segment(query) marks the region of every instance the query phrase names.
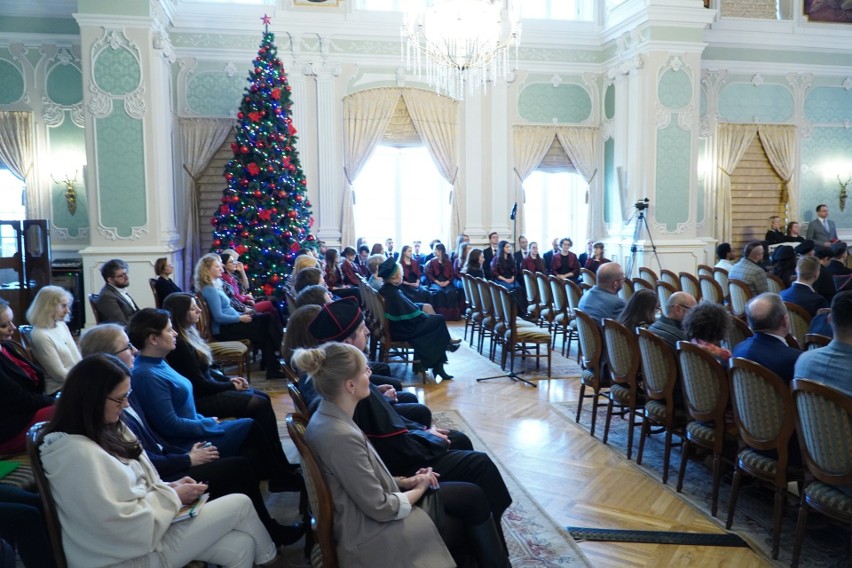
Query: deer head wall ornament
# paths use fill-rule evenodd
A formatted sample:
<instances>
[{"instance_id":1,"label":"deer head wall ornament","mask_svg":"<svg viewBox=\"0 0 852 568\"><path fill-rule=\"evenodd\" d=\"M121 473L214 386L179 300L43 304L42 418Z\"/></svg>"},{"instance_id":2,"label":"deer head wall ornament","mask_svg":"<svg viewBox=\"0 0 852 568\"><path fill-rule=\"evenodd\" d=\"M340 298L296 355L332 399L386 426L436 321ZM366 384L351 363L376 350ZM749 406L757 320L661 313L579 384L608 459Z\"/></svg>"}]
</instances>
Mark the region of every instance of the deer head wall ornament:
<instances>
[{"instance_id":1,"label":"deer head wall ornament","mask_svg":"<svg viewBox=\"0 0 852 568\"><path fill-rule=\"evenodd\" d=\"M848 196L847 191L847 187L852 180L852 175L849 176L845 182L841 180L840 176L838 173L837 178L840 186L839 203L840 210L843 211L845 208L846 201Z\"/></svg>"}]
</instances>

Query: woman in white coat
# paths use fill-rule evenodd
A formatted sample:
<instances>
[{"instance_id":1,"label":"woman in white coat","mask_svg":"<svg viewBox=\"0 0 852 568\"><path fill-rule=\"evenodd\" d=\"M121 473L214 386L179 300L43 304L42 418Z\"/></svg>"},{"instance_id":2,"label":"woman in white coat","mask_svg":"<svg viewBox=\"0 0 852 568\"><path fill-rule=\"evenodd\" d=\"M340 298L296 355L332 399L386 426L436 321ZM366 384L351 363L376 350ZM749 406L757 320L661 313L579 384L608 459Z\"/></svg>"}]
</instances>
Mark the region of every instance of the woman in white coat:
<instances>
[{"instance_id":1,"label":"woman in white coat","mask_svg":"<svg viewBox=\"0 0 852 568\"><path fill-rule=\"evenodd\" d=\"M82 358L67 325L73 298L69 292L59 286L46 286L40 289L26 313L27 319L33 327L30 337L34 356L46 374L45 394L51 394L62 388L68 372Z\"/></svg>"}]
</instances>

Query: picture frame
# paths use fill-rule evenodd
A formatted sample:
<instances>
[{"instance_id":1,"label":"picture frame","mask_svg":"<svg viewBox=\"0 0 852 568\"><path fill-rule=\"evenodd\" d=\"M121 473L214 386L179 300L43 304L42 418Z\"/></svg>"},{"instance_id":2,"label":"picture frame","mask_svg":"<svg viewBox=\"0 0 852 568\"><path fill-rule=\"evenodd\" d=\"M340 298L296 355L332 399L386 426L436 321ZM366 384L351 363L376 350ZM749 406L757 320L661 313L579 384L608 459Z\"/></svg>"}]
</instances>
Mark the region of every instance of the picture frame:
<instances>
[{"instance_id":1,"label":"picture frame","mask_svg":"<svg viewBox=\"0 0 852 568\"><path fill-rule=\"evenodd\" d=\"M844 9L822 1L816 0L804 0L803 5L803 15L807 18L809 22L840 23L852 24L852 9Z\"/></svg>"}]
</instances>

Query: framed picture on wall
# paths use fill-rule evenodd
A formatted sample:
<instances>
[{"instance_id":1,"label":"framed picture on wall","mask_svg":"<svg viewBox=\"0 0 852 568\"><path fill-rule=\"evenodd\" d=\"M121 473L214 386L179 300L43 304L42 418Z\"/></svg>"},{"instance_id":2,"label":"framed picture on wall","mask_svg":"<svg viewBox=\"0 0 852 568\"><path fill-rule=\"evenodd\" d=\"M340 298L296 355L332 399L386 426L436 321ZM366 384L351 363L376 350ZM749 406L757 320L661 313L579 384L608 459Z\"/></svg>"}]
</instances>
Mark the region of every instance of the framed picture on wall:
<instances>
[{"instance_id":1,"label":"framed picture on wall","mask_svg":"<svg viewBox=\"0 0 852 568\"><path fill-rule=\"evenodd\" d=\"M848 23L852 24L852 3L848 2L834 2L822 0L804 0L803 7L804 15L812 22Z\"/></svg>"},{"instance_id":2,"label":"framed picture on wall","mask_svg":"<svg viewBox=\"0 0 852 568\"><path fill-rule=\"evenodd\" d=\"M335 7L339 7L339 0L293 0L294 6L314 6Z\"/></svg>"}]
</instances>

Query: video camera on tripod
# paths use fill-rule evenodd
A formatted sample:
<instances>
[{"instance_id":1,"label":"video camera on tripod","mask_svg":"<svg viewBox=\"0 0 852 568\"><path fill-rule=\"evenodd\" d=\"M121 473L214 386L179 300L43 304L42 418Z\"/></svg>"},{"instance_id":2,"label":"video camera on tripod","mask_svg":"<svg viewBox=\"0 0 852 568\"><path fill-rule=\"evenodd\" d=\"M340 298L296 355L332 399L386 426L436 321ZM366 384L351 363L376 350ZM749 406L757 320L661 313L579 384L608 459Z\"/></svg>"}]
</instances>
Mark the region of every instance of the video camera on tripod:
<instances>
[{"instance_id":1,"label":"video camera on tripod","mask_svg":"<svg viewBox=\"0 0 852 568\"><path fill-rule=\"evenodd\" d=\"M634 208L641 212L649 208L649 205L650 201L647 197L639 200L634 204Z\"/></svg>"}]
</instances>

